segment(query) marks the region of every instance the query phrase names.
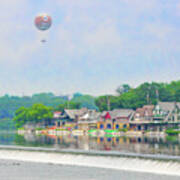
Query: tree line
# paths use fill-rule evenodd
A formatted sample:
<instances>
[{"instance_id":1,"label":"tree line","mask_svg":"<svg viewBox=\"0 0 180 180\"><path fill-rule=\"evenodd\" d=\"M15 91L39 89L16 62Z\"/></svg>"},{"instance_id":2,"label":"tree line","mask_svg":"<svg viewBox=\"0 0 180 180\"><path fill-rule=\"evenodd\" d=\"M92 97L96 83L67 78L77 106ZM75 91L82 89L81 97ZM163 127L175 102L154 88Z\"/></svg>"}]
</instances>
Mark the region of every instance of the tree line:
<instances>
[{"instance_id":1,"label":"tree line","mask_svg":"<svg viewBox=\"0 0 180 180\"><path fill-rule=\"evenodd\" d=\"M120 86L116 89L116 95L106 95L95 97L88 95L84 95L80 93L75 93L71 99L68 98L68 96L56 96L52 93L45 93L35 94L31 97L27 96L20 97L16 96L12 96L6 95L0 98L0 119L7 119L12 127L12 123L8 120L14 118L17 126L19 127L23 124L29 121L38 122L42 120L47 120L51 118L53 111L62 111L65 109L79 109L84 107L91 109L95 109L98 111L110 110L120 108L131 108L135 110L137 108L147 104L157 104L158 101L175 101L180 102L180 81L174 81L170 83L159 83L155 82L149 83L144 83L133 89L129 84L124 84ZM4 121L0 121L0 128L1 126ZM44 114L41 112L47 112Z\"/></svg>"},{"instance_id":2,"label":"tree line","mask_svg":"<svg viewBox=\"0 0 180 180\"><path fill-rule=\"evenodd\" d=\"M170 83L156 83L158 82L147 83L147 82L142 84L136 88L133 88L126 84L120 86L116 89L117 95L115 96L111 95L107 95L101 96L96 99L96 104L98 107L100 111L107 110L108 110L108 101L109 103L110 109L123 108L130 108L134 109L144 106L142 105L152 104L156 105L158 101L170 102L173 101L180 102L180 81L174 81Z\"/></svg>"}]
</instances>

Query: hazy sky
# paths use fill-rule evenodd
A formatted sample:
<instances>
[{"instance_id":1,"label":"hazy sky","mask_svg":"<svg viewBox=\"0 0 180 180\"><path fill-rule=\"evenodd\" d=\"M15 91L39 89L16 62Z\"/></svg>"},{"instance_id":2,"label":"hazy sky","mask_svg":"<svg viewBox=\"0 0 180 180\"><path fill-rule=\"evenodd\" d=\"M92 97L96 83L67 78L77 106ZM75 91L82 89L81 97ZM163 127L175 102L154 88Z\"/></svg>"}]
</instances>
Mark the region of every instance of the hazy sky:
<instances>
[{"instance_id":1,"label":"hazy sky","mask_svg":"<svg viewBox=\"0 0 180 180\"><path fill-rule=\"evenodd\" d=\"M6 0L0 2L0 19L1 23L0 34L0 95L7 93L20 95L23 93L27 95L40 92L53 92L57 94L79 92L97 95L107 93L113 93L118 85L126 83L136 86L145 81L161 81L168 82L172 80L180 79L180 0ZM53 27L46 33L40 33L34 26L34 17L41 12L47 12L53 17ZM44 45L40 41L44 36L49 41Z\"/></svg>"}]
</instances>

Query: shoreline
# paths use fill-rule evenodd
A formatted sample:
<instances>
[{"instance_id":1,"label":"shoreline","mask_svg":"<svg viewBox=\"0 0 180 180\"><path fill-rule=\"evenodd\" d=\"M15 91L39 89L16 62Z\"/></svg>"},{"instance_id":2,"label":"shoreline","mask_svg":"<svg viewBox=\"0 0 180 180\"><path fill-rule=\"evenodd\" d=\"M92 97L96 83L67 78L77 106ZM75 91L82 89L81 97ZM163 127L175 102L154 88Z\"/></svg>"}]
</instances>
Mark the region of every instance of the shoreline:
<instances>
[{"instance_id":1,"label":"shoreline","mask_svg":"<svg viewBox=\"0 0 180 180\"><path fill-rule=\"evenodd\" d=\"M14 147L3 149L0 146L0 160L11 160L27 162L36 163L42 163L46 164L48 163L56 165L76 166L80 167L81 166L91 168L103 168L111 170L128 171L142 173L148 173L166 175L180 176L180 162L178 161L157 159L143 158L135 157L131 158L127 156L111 156L107 153L100 156L96 154L90 155L84 154L81 152L76 153L67 151L65 154L62 150L61 153L57 152L53 152L54 148L49 151L48 152L48 148L44 148L38 149L37 148L11 149Z\"/></svg>"},{"instance_id":2,"label":"shoreline","mask_svg":"<svg viewBox=\"0 0 180 180\"><path fill-rule=\"evenodd\" d=\"M43 130L34 130L34 132L33 132L30 130L17 130L17 133L21 135L35 133L33 134L40 135L53 135L57 136L62 135L70 135L70 134L79 136L90 135L91 135L95 137L101 136L100 137L107 135L111 135L115 137L144 137L165 137L169 135L164 132L160 132L156 131L156 132L151 131L144 133L142 132L144 131L134 131L120 132L122 131L117 132L116 130L112 130L112 132L110 133L105 130L96 129L95 128L93 132L89 132L89 130L83 130L79 129L75 130L75 129L71 131L62 129L63 130L51 130L45 129ZM179 136L180 138L180 133Z\"/></svg>"}]
</instances>

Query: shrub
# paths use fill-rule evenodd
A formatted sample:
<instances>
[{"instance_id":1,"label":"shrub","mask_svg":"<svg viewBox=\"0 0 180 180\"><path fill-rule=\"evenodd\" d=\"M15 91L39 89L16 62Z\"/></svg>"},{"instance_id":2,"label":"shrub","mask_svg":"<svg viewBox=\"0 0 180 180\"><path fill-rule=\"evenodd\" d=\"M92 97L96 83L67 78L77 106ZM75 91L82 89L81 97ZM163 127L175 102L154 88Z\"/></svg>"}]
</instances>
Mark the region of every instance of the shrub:
<instances>
[{"instance_id":1,"label":"shrub","mask_svg":"<svg viewBox=\"0 0 180 180\"><path fill-rule=\"evenodd\" d=\"M37 131L45 130L43 128L36 128Z\"/></svg>"},{"instance_id":2,"label":"shrub","mask_svg":"<svg viewBox=\"0 0 180 180\"><path fill-rule=\"evenodd\" d=\"M56 129L56 131L69 131L66 129Z\"/></svg>"},{"instance_id":3,"label":"shrub","mask_svg":"<svg viewBox=\"0 0 180 180\"><path fill-rule=\"evenodd\" d=\"M127 132L129 130L126 128L122 128L124 129L119 129L120 132Z\"/></svg>"},{"instance_id":4,"label":"shrub","mask_svg":"<svg viewBox=\"0 0 180 180\"><path fill-rule=\"evenodd\" d=\"M17 129L19 130L25 130L25 128L23 127L19 128Z\"/></svg>"}]
</instances>

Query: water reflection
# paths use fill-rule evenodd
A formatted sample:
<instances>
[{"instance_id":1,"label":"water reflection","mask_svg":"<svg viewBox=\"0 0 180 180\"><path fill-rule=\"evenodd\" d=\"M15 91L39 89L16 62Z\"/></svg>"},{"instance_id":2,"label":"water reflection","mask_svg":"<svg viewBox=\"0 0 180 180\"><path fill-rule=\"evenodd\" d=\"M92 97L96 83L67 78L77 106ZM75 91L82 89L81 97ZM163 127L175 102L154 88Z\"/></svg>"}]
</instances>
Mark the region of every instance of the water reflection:
<instances>
[{"instance_id":1,"label":"water reflection","mask_svg":"<svg viewBox=\"0 0 180 180\"><path fill-rule=\"evenodd\" d=\"M92 150L109 151L132 152L136 153L155 154L163 154L176 155L180 155L180 138L176 137L112 137L108 136L104 137L80 136L75 136L69 135L65 136L43 135L38 135L30 134L22 135L14 134L16 135L8 134L0 134L0 144L13 145L32 146L55 147L59 149L71 149Z\"/></svg>"}]
</instances>

